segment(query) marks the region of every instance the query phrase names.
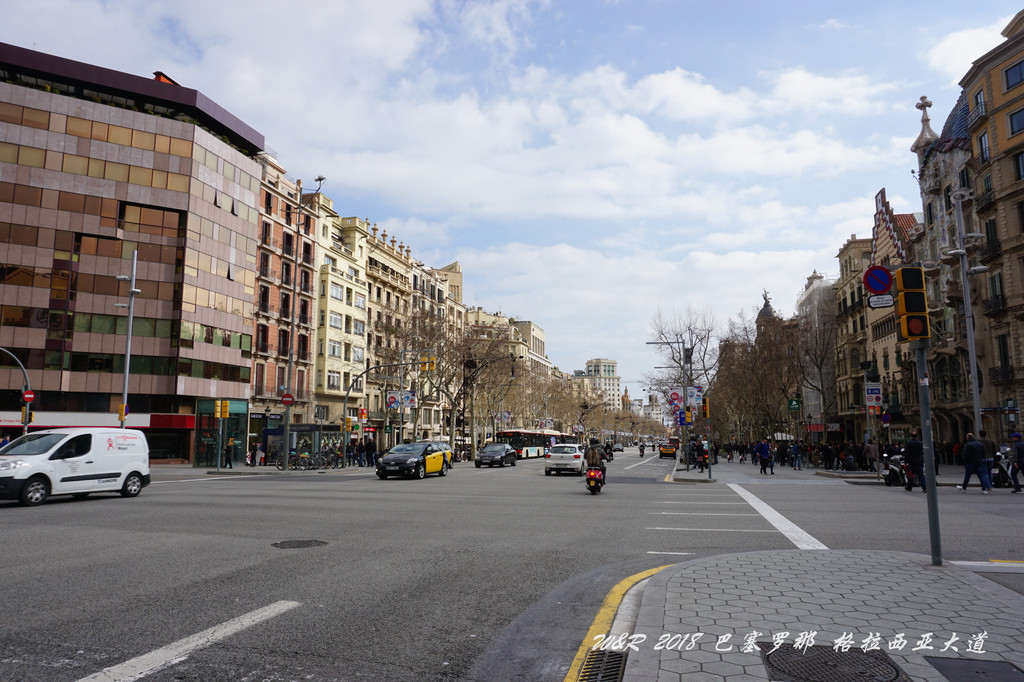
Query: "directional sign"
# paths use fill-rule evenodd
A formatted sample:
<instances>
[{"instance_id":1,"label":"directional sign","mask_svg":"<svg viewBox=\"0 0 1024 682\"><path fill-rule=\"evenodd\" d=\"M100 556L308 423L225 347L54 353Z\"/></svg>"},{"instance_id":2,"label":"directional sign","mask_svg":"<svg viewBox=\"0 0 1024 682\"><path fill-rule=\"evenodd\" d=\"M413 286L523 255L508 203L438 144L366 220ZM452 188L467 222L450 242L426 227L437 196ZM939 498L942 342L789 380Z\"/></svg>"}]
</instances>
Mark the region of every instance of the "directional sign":
<instances>
[{"instance_id":1,"label":"directional sign","mask_svg":"<svg viewBox=\"0 0 1024 682\"><path fill-rule=\"evenodd\" d=\"M34 400L35 396L34 391L30 390L25 390L22 395L22 400L26 403L30 403Z\"/></svg>"},{"instance_id":2,"label":"directional sign","mask_svg":"<svg viewBox=\"0 0 1024 682\"><path fill-rule=\"evenodd\" d=\"M863 282L866 289L870 292L876 294L882 294L886 293L891 289L893 281L892 275L887 268L879 266L871 266L866 271L863 277Z\"/></svg>"},{"instance_id":3,"label":"directional sign","mask_svg":"<svg viewBox=\"0 0 1024 682\"><path fill-rule=\"evenodd\" d=\"M284 393L281 398L282 403L286 406L291 406L294 402L294 396L289 393Z\"/></svg>"}]
</instances>

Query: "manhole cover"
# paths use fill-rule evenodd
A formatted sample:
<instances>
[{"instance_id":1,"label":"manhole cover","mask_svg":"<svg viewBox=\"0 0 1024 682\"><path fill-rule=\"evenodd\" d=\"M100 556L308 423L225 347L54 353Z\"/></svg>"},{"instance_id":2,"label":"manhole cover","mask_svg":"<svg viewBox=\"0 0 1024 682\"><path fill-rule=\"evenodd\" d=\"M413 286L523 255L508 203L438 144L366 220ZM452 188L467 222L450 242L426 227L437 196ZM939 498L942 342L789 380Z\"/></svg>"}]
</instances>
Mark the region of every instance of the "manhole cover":
<instances>
[{"instance_id":1,"label":"manhole cover","mask_svg":"<svg viewBox=\"0 0 1024 682\"><path fill-rule=\"evenodd\" d=\"M315 540L290 540L274 543L272 545L273 547L281 549L301 549L326 545L326 542Z\"/></svg>"},{"instance_id":2,"label":"manhole cover","mask_svg":"<svg viewBox=\"0 0 1024 682\"><path fill-rule=\"evenodd\" d=\"M912 682L911 678L898 667L883 650L868 651L852 650L844 652L836 651L829 645L817 645L801 649L790 646L784 646L771 653L766 653L776 646L770 642L757 642L769 675L769 680L793 682L864 682L868 680L879 682Z\"/></svg>"},{"instance_id":3,"label":"manhole cover","mask_svg":"<svg viewBox=\"0 0 1024 682\"><path fill-rule=\"evenodd\" d=\"M999 680L1005 682L1019 681L1024 682L1024 671L1009 662L989 661L935 657L925 657L926 661L930 664L950 682L966 682Z\"/></svg>"}]
</instances>

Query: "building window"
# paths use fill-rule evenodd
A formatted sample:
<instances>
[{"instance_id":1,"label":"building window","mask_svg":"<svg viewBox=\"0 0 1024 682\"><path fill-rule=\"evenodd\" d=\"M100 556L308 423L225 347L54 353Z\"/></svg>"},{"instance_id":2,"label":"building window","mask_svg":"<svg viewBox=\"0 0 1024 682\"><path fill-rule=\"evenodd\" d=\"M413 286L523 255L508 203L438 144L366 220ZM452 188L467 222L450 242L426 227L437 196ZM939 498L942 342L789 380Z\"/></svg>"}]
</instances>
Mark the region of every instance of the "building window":
<instances>
[{"instance_id":1,"label":"building window","mask_svg":"<svg viewBox=\"0 0 1024 682\"><path fill-rule=\"evenodd\" d=\"M342 344L338 341L328 340L328 353L329 357L335 358L339 358L341 355L341 350Z\"/></svg>"},{"instance_id":2,"label":"building window","mask_svg":"<svg viewBox=\"0 0 1024 682\"><path fill-rule=\"evenodd\" d=\"M989 159L989 146L987 132L978 136L977 141L977 154L981 162L987 162Z\"/></svg>"},{"instance_id":3,"label":"building window","mask_svg":"<svg viewBox=\"0 0 1024 682\"><path fill-rule=\"evenodd\" d=\"M327 371L327 388L333 390L341 390L341 376L340 372L332 371Z\"/></svg>"},{"instance_id":4,"label":"building window","mask_svg":"<svg viewBox=\"0 0 1024 682\"><path fill-rule=\"evenodd\" d=\"M1018 62L1004 71L1004 75L1006 86L1006 91L1020 84L1024 79L1024 59L1023 61Z\"/></svg>"},{"instance_id":5,"label":"building window","mask_svg":"<svg viewBox=\"0 0 1024 682\"><path fill-rule=\"evenodd\" d=\"M329 324L332 328L341 329L343 325L343 319L341 314L336 312L330 312L329 317Z\"/></svg>"},{"instance_id":6,"label":"building window","mask_svg":"<svg viewBox=\"0 0 1024 682\"><path fill-rule=\"evenodd\" d=\"M1019 109L1009 115L1009 123L1010 135L1012 136L1024 131L1024 109Z\"/></svg>"},{"instance_id":7,"label":"building window","mask_svg":"<svg viewBox=\"0 0 1024 682\"><path fill-rule=\"evenodd\" d=\"M343 300L344 292L344 288L340 285L332 282L330 285L330 294L331 298L338 300Z\"/></svg>"},{"instance_id":8,"label":"building window","mask_svg":"<svg viewBox=\"0 0 1024 682\"><path fill-rule=\"evenodd\" d=\"M1014 155L1013 160L1014 176L1016 181L1024 180L1024 152Z\"/></svg>"}]
</instances>

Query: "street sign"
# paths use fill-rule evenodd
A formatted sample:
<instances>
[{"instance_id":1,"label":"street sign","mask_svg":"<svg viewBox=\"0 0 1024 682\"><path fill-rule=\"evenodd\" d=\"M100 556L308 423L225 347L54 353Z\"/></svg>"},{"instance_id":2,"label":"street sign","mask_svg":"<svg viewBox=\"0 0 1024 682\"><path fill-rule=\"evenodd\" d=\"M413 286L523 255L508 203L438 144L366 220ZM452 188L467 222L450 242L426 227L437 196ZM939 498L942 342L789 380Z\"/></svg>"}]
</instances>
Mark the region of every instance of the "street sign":
<instances>
[{"instance_id":1,"label":"street sign","mask_svg":"<svg viewBox=\"0 0 1024 682\"><path fill-rule=\"evenodd\" d=\"M881 415L881 420L884 424L888 424L891 420L891 416L887 413L885 413Z\"/></svg>"},{"instance_id":2,"label":"street sign","mask_svg":"<svg viewBox=\"0 0 1024 682\"><path fill-rule=\"evenodd\" d=\"M788 399L788 409L791 411L800 411L800 399Z\"/></svg>"},{"instance_id":3,"label":"street sign","mask_svg":"<svg viewBox=\"0 0 1024 682\"><path fill-rule=\"evenodd\" d=\"M34 400L35 396L34 391L30 390L25 390L22 395L22 400L26 403L30 403Z\"/></svg>"},{"instance_id":4,"label":"street sign","mask_svg":"<svg viewBox=\"0 0 1024 682\"><path fill-rule=\"evenodd\" d=\"M865 387L865 403L868 408L880 408L882 401L882 391L880 382L866 382Z\"/></svg>"},{"instance_id":5,"label":"street sign","mask_svg":"<svg viewBox=\"0 0 1024 682\"><path fill-rule=\"evenodd\" d=\"M294 396L289 393L284 393L281 398L282 403L286 406L291 406L294 402Z\"/></svg>"},{"instance_id":6,"label":"street sign","mask_svg":"<svg viewBox=\"0 0 1024 682\"><path fill-rule=\"evenodd\" d=\"M863 279L864 286L870 292L874 294L884 294L891 290L893 279L892 275L887 268L879 266L871 266L865 272Z\"/></svg>"},{"instance_id":7,"label":"street sign","mask_svg":"<svg viewBox=\"0 0 1024 682\"><path fill-rule=\"evenodd\" d=\"M884 295L869 296L867 300L869 308L876 309L894 307L894 297L888 293Z\"/></svg>"}]
</instances>

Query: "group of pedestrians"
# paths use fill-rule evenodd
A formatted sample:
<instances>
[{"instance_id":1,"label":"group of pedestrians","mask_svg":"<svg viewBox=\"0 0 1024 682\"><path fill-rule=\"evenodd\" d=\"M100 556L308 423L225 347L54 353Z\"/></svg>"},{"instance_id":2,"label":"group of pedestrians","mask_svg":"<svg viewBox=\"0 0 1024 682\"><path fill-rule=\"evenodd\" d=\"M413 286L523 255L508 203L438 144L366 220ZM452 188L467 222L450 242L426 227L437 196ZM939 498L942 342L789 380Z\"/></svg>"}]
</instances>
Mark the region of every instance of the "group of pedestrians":
<instances>
[{"instance_id":1,"label":"group of pedestrians","mask_svg":"<svg viewBox=\"0 0 1024 682\"><path fill-rule=\"evenodd\" d=\"M978 430L979 439L969 432L960 452L964 467L964 477L962 485L956 487L962 493L966 493L972 477L977 475L982 494L987 494L993 489L992 473L998 448L994 441L988 437L985 430ZM1020 433L1013 433L1011 437L1012 445L1009 453L1010 463L1010 476L1014 487L1011 493L1018 493L1022 490L1019 478L1019 472L1024 463L1024 444Z\"/></svg>"}]
</instances>

